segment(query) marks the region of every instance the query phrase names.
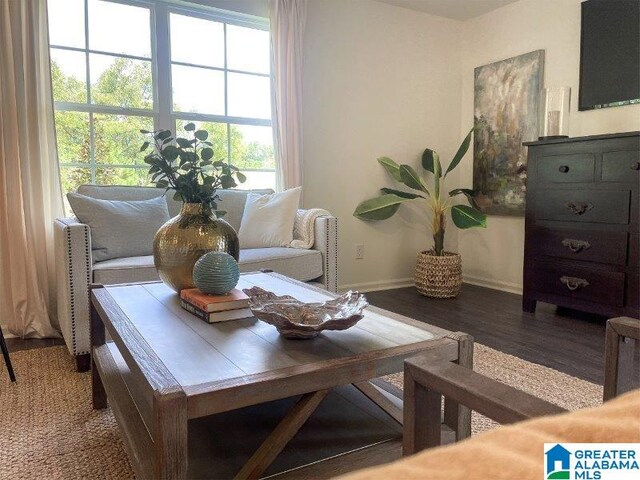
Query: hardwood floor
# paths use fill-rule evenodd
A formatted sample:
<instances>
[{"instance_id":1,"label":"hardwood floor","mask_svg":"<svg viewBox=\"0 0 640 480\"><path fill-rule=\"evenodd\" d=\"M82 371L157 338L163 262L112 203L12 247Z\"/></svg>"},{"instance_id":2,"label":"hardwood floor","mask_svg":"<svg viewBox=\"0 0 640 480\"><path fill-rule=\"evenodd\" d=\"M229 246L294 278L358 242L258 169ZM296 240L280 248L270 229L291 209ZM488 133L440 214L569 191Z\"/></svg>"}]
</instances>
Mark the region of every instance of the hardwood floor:
<instances>
[{"instance_id":1,"label":"hardwood floor","mask_svg":"<svg viewBox=\"0 0 640 480\"><path fill-rule=\"evenodd\" d=\"M529 361L534 362L595 383L603 384L605 324L607 318L568 310L539 302L535 313L524 313L521 308L521 296L491 289L465 284L459 297L452 299L433 299L421 296L413 287L367 293L367 298L371 304L450 330L464 332L473 336L476 342Z\"/></svg>"}]
</instances>

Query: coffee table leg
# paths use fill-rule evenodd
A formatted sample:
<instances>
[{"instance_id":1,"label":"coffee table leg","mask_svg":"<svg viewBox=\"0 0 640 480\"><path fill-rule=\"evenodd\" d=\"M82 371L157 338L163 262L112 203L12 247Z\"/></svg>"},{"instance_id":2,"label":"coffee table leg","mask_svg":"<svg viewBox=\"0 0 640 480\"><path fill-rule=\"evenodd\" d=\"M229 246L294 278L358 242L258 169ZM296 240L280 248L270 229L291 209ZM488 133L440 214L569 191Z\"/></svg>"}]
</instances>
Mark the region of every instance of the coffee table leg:
<instances>
[{"instance_id":1,"label":"coffee table leg","mask_svg":"<svg viewBox=\"0 0 640 480\"><path fill-rule=\"evenodd\" d=\"M445 397L444 418L444 423L452 429L456 435L456 442L471 436L471 413L470 409L455 402ZM456 332L447 336L458 342L458 359L455 363L473 370L473 337L467 334Z\"/></svg>"},{"instance_id":2,"label":"coffee table leg","mask_svg":"<svg viewBox=\"0 0 640 480\"><path fill-rule=\"evenodd\" d=\"M183 479L187 477L188 457L188 420L186 394L181 389L177 388L172 391L154 392L154 428L153 439L155 451L155 479Z\"/></svg>"},{"instance_id":3,"label":"coffee table leg","mask_svg":"<svg viewBox=\"0 0 640 480\"><path fill-rule=\"evenodd\" d=\"M90 328L91 348L92 354L94 348L101 346L105 344L105 329L104 324L93 304L93 301L90 300ZM93 354L92 356L92 400L94 409L103 409L107 407L107 398L105 390L97 369L93 363ZM92 288L99 288L102 286L92 286Z\"/></svg>"},{"instance_id":4,"label":"coffee table leg","mask_svg":"<svg viewBox=\"0 0 640 480\"><path fill-rule=\"evenodd\" d=\"M302 396L300 399L247 462L235 477L235 480L245 480L258 479L267 468L272 464L275 459L287 444L295 435L319 405L329 392L328 389L309 393Z\"/></svg>"}]
</instances>

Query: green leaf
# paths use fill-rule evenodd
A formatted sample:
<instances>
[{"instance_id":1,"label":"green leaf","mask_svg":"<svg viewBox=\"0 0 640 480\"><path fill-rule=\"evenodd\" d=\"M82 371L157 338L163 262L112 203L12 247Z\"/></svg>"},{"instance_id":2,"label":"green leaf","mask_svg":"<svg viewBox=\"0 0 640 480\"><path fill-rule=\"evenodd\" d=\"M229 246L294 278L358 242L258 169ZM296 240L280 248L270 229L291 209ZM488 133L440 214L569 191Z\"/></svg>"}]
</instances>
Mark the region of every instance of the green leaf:
<instances>
[{"instance_id":1,"label":"green leaf","mask_svg":"<svg viewBox=\"0 0 640 480\"><path fill-rule=\"evenodd\" d=\"M156 182L157 187L162 188L166 188L169 186L169 182L166 180L160 180Z\"/></svg>"},{"instance_id":2,"label":"green leaf","mask_svg":"<svg viewBox=\"0 0 640 480\"><path fill-rule=\"evenodd\" d=\"M227 213L226 211L216 210L215 213L217 218L220 218L224 217Z\"/></svg>"},{"instance_id":3,"label":"green leaf","mask_svg":"<svg viewBox=\"0 0 640 480\"><path fill-rule=\"evenodd\" d=\"M400 167L400 175L402 183L411 188L422 191L429 195L428 190L423 180L411 166L402 164Z\"/></svg>"},{"instance_id":4,"label":"green leaf","mask_svg":"<svg viewBox=\"0 0 640 480\"><path fill-rule=\"evenodd\" d=\"M160 130L159 132L155 134L155 138L159 140L163 140L171 136L171 132L168 130Z\"/></svg>"},{"instance_id":5,"label":"green leaf","mask_svg":"<svg viewBox=\"0 0 640 480\"><path fill-rule=\"evenodd\" d=\"M453 197L460 194L466 195L465 196L471 205L472 206L477 209L480 209L476 202L474 197L476 193L474 190L470 189L459 188L453 190L449 192L449 197Z\"/></svg>"},{"instance_id":6,"label":"green leaf","mask_svg":"<svg viewBox=\"0 0 640 480\"><path fill-rule=\"evenodd\" d=\"M353 214L356 217L363 220L371 220L375 221L388 219L396 213L402 203L412 200L393 194L386 194L362 202L357 206Z\"/></svg>"},{"instance_id":7,"label":"green leaf","mask_svg":"<svg viewBox=\"0 0 640 480\"><path fill-rule=\"evenodd\" d=\"M242 173L238 171L237 173L236 171L236 175L239 182L242 183L246 182L247 177Z\"/></svg>"},{"instance_id":8,"label":"green leaf","mask_svg":"<svg viewBox=\"0 0 640 480\"><path fill-rule=\"evenodd\" d=\"M451 214L453 222L459 229L466 229L474 227L479 227L486 228L486 215L480 211L466 205L456 205L452 207Z\"/></svg>"},{"instance_id":9,"label":"green leaf","mask_svg":"<svg viewBox=\"0 0 640 480\"><path fill-rule=\"evenodd\" d=\"M226 165L224 161L222 160L218 160L213 162L214 167L218 168L222 167Z\"/></svg>"},{"instance_id":10,"label":"green leaf","mask_svg":"<svg viewBox=\"0 0 640 480\"><path fill-rule=\"evenodd\" d=\"M377 159L377 160L396 181L402 181L400 175L400 167L398 164L388 157L381 157Z\"/></svg>"},{"instance_id":11,"label":"green leaf","mask_svg":"<svg viewBox=\"0 0 640 480\"><path fill-rule=\"evenodd\" d=\"M141 129L139 130L141 134L145 134L146 135L151 133L150 131L143 129Z\"/></svg>"},{"instance_id":12,"label":"green leaf","mask_svg":"<svg viewBox=\"0 0 640 480\"><path fill-rule=\"evenodd\" d=\"M146 150L149 147L150 143L151 142L145 141L140 148L140 152L142 152Z\"/></svg>"},{"instance_id":13,"label":"green leaf","mask_svg":"<svg viewBox=\"0 0 640 480\"><path fill-rule=\"evenodd\" d=\"M380 189L383 193L390 194L394 194L403 198L411 199L422 198L426 198L421 195L402 191L388 188L382 188Z\"/></svg>"},{"instance_id":14,"label":"green leaf","mask_svg":"<svg viewBox=\"0 0 640 480\"><path fill-rule=\"evenodd\" d=\"M436 178L440 177L442 173L441 165L439 159L439 155L433 150L426 148L423 153L422 158L422 166L424 169L433 173Z\"/></svg>"},{"instance_id":15,"label":"green leaf","mask_svg":"<svg viewBox=\"0 0 640 480\"><path fill-rule=\"evenodd\" d=\"M457 166L460 162L468 150L474 129L472 128L466 137L463 141L453 159L448 167L446 173L445 171L445 176Z\"/></svg>"},{"instance_id":16,"label":"green leaf","mask_svg":"<svg viewBox=\"0 0 640 480\"><path fill-rule=\"evenodd\" d=\"M194 131L195 129L196 128L194 123L191 122L184 125L183 129L186 131Z\"/></svg>"},{"instance_id":17,"label":"green leaf","mask_svg":"<svg viewBox=\"0 0 640 480\"><path fill-rule=\"evenodd\" d=\"M176 138L176 142L180 147L184 148L188 148L191 146L191 142L187 139L183 138Z\"/></svg>"},{"instance_id":18,"label":"green leaf","mask_svg":"<svg viewBox=\"0 0 640 480\"><path fill-rule=\"evenodd\" d=\"M222 188L225 189L236 187L237 185L235 181L231 175L222 175L220 178Z\"/></svg>"},{"instance_id":19,"label":"green leaf","mask_svg":"<svg viewBox=\"0 0 640 480\"><path fill-rule=\"evenodd\" d=\"M201 158L204 160L209 160L213 157L214 153L212 149L210 148L205 148L201 150Z\"/></svg>"},{"instance_id":20,"label":"green leaf","mask_svg":"<svg viewBox=\"0 0 640 480\"><path fill-rule=\"evenodd\" d=\"M173 200L176 201L182 201L183 199L182 194L177 191L174 193Z\"/></svg>"},{"instance_id":21,"label":"green leaf","mask_svg":"<svg viewBox=\"0 0 640 480\"><path fill-rule=\"evenodd\" d=\"M204 130L199 130L194 133L195 138L196 138L201 141L205 141L208 137L208 132Z\"/></svg>"},{"instance_id":22,"label":"green leaf","mask_svg":"<svg viewBox=\"0 0 640 480\"><path fill-rule=\"evenodd\" d=\"M166 160L171 161L175 160L179 155L180 151L176 146L172 145L168 145L161 151L162 155Z\"/></svg>"}]
</instances>

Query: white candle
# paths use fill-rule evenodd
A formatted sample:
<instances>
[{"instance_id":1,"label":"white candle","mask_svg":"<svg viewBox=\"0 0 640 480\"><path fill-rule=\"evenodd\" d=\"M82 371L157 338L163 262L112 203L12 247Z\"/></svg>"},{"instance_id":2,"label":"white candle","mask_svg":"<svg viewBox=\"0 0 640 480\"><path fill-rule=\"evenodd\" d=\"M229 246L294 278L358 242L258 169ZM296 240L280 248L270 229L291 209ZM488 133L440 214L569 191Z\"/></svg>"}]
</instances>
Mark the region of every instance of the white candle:
<instances>
[{"instance_id":1,"label":"white candle","mask_svg":"<svg viewBox=\"0 0 640 480\"><path fill-rule=\"evenodd\" d=\"M560 133L560 110L552 110L547 113L547 136L558 136Z\"/></svg>"}]
</instances>

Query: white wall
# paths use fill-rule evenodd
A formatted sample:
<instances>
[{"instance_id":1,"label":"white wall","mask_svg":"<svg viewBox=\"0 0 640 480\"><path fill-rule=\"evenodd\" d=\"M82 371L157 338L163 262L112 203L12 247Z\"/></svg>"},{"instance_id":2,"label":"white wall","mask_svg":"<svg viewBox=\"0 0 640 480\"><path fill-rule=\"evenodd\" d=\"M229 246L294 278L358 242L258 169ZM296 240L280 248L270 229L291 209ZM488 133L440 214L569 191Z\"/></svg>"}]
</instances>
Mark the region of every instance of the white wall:
<instances>
[{"instance_id":1,"label":"white wall","mask_svg":"<svg viewBox=\"0 0 640 480\"><path fill-rule=\"evenodd\" d=\"M371 224L352 217L353 210L360 201L377 195L380 187L393 186L393 182L376 160L380 156L389 156L399 163L411 163L417 168L422 151L428 146L436 149L444 159L453 155L459 141L460 121L460 58L458 46L459 22L367 0L325 0L309 2L304 51L304 206L328 208L339 220L339 282L342 287L372 288L411 283L417 252L430 246L423 210L402 208L395 218ZM354 244L365 244L365 259L356 261ZM448 247L455 249L455 235L451 235Z\"/></svg>"},{"instance_id":2,"label":"white wall","mask_svg":"<svg viewBox=\"0 0 640 480\"><path fill-rule=\"evenodd\" d=\"M522 0L461 24L462 80L461 134L466 133L473 123L473 71L475 67L538 49L545 49L545 86L570 86L572 90L570 125L570 137L596 134L640 130L640 105L633 105L581 112L577 112L577 99L579 79L580 27L580 0ZM514 291L521 291L524 241L524 219L490 216L487 230L476 229L459 232L458 237L459 250L463 257L463 269L467 281ZM463 163L459 173L461 180L471 186L472 180L471 152Z\"/></svg>"}]
</instances>

